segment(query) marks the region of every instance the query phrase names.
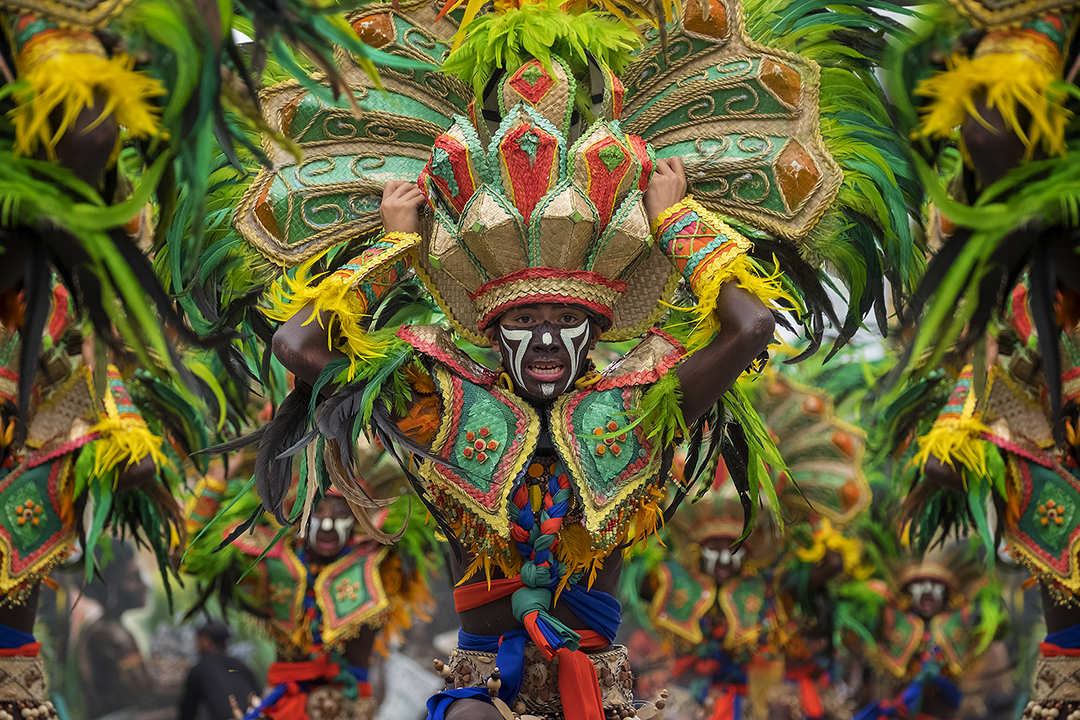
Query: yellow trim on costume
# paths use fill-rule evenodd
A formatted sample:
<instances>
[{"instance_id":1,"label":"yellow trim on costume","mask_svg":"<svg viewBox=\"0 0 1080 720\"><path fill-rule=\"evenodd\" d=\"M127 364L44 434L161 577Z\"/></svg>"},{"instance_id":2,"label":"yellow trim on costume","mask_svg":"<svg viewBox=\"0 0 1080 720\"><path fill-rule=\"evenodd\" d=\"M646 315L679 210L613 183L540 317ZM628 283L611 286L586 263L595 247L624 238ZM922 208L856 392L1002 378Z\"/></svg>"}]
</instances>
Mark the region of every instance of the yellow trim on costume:
<instances>
[{"instance_id":1,"label":"yellow trim on costume","mask_svg":"<svg viewBox=\"0 0 1080 720\"><path fill-rule=\"evenodd\" d=\"M61 137L74 126L81 112L95 105L96 96L104 96L105 105L94 125L111 115L130 138L146 138L156 136L161 132L158 115L162 111L150 101L166 94L159 81L134 70L134 59L124 54L117 54L110 58L77 47L71 52L49 48L44 56L36 54L20 62L20 78L28 87L15 93L17 107L10 113L15 129L14 152L29 157L41 146L45 147L49 158L55 158L55 149ZM62 108L58 124L54 127L51 119L52 113Z\"/></svg>"},{"instance_id":2,"label":"yellow trim on costume","mask_svg":"<svg viewBox=\"0 0 1080 720\"><path fill-rule=\"evenodd\" d=\"M938 418L928 433L918 438L919 450L911 461L923 470L932 455L954 470L958 461L965 469L985 477L987 473L985 461L985 443L981 438L982 433L990 433L990 428L982 422L980 414L976 409L977 397L972 388L965 399L963 410L959 418L954 415ZM995 367L989 372L985 395L989 397L997 373Z\"/></svg>"},{"instance_id":3,"label":"yellow trim on costume","mask_svg":"<svg viewBox=\"0 0 1080 720\"><path fill-rule=\"evenodd\" d=\"M103 398L104 409L97 424L90 429L90 433L96 433L100 436L95 442L95 450L93 474L99 478L119 467L127 458L125 469L129 468L149 456L157 469L170 462L161 449L163 439L151 432L142 417L131 414L120 415L111 392L107 390ZM87 372L85 378L93 393L91 373ZM116 370L111 365L110 370Z\"/></svg>"},{"instance_id":4,"label":"yellow trim on costume","mask_svg":"<svg viewBox=\"0 0 1080 720\"><path fill-rule=\"evenodd\" d=\"M374 341L365 328L365 322L368 318L368 302L359 285L387 266L409 256L422 241L418 233L387 233L383 239L392 242L394 246L363 260L357 269L336 272L328 276L317 278L311 275L312 268L322 255L311 258L299 266L292 277L284 273L279 283L270 286L269 307L263 309L264 314L271 319L285 322L309 305L314 311L304 325L317 321L321 327L328 328L328 349L342 351L350 360L347 378L352 381L360 364L366 361L384 357L387 341ZM324 326L322 312L329 316Z\"/></svg>"},{"instance_id":5,"label":"yellow trim on costume","mask_svg":"<svg viewBox=\"0 0 1080 720\"><path fill-rule=\"evenodd\" d=\"M487 526L488 534L503 538L509 538L509 520L506 509L514 479L521 474L536 449L541 427L540 417L530 404L499 388L491 388L491 394L523 415L527 423L516 457L506 471L496 500L491 507L485 507L454 482L443 477L444 467L437 462L425 462L419 469L423 480L436 486L464 507L466 512ZM454 405L453 373L443 365L437 363L433 373L445 411L442 424L431 444L431 453L436 456L440 455L449 443L453 443L456 438L451 435L454 423L450 410ZM484 567L489 576L492 562L502 568L501 558L493 557L494 552L479 552L467 571L464 580L468 578L480 568ZM465 433L459 427L458 433ZM505 558L513 563L513 558Z\"/></svg>"},{"instance_id":6,"label":"yellow trim on costume","mask_svg":"<svg viewBox=\"0 0 1080 720\"><path fill-rule=\"evenodd\" d=\"M763 277L755 262L747 256L753 244L689 195L659 215L654 222L654 234L663 232L663 227L676 214L684 210L696 213L701 224L709 228L718 237L723 234L729 241L693 268L687 281L698 302L690 309L692 329L686 344L689 355L708 344L721 328L714 312L722 286L732 280L741 288L754 295L771 309L776 309L776 301L783 300L790 309L800 307L793 297L783 289L781 282L783 275L778 268L773 274ZM684 263L672 262L685 272Z\"/></svg>"},{"instance_id":7,"label":"yellow trim on costume","mask_svg":"<svg viewBox=\"0 0 1080 720\"><path fill-rule=\"evenodd\" d=\"M581 453L569 444L576 441L576 435L571 427L566 407L583 393L592 391L587 389L564 394L556 399L550 414L551 437L556 447L557 453L567 465L581 501L586 527L599 543L593 547L612 547L612 542L603 535L603 530L609 523L616 509L618 513L616 525L622 525L626 516L622 507L630 497L638 493L658 476L661 463L661 452L650 453L647 462L611 494L607 495L603 503L597 503L596 494L589 485L589 477L581 460ZM639 407L644 392L641 386L631 386L630 408ZM645 443L639 440L644 448Z\"/></svg>"},{"instance_id":8,"label":"yellow trim on costume","mask_svg":"<svg viewBox=\"0 0 1080 720\"><path fill-rule=\"evenodd\" d=\"M754 262L744 254L724 264L714 263L710 266L708 274L694 290L699 302L691 309L694 326L686 344L688 355L706 346L721 328L715 310L722 286L731 280L739 287L755 296L771 309L776 309L775 301L783 299L792 308L798 308L798 304L781 286L782 272L778 269L771 275L763 277Z\"/></svg>"},{"instance_id":9,"label":"yellow trim on costume","mask_svg":"<svg viewBox=\"0 0 1080 720\"><path fill-rule=\"evenodd\" d=\"M696 204L693 200L692 195L687 197L663 211L654 219L650 223L650 231L655 237L659 234L661 229L668 221L673 216L682 210L691 208L688 202Z\"/></svg>"},{"instance_id":10,"label":"yellow trim on costume","mask_svg":"<svg viewBox=\"0 0 1080 720\"><path fill-rule=\"evenodd\" d=\"M1052 88L1052 83L1062 77L1060 68L1027 52L1008 51L995 46L993 51L971 59L956 54L947 61L947 70L921 82L914 94L931 99L922 111L920 134L934 138L950 138L969 115L988 128L989 124L976 112L973 98L984 93L987 107L996 108L1009 128L1025 145L1028 159L1040 145L1048 155L1060 155L1068 151L1064 136L1065 127L1072 115L1064 106L1064 94ZM1022 109L1030 115L1028 127L1021 126L1019 117ZM968 151L961 147L966 158Z\"/></svg>"},{"instance_id":11,"label":"yellow trim on costume","mask_svg":"<svg viewBox=\"0 0 1080 720\"><path fill-rule=\"evenodd\" d=\"M374 557L365 560L365 568L368 563L374 563L374 572L364 574L370 577L372 584L367 587L367 592L375 602L373 606L363 613L357 613L349 624L335 629L325 622L329 610L320 601L330 594L326 587L329 579L339 567L348 566L358 561L355 552L351 552L327 566L315 576L314 590L316 602L320 604L324 623L319 629L324 645L337 645L358 635L364 625L374 625L379 615L390 608L390 598L384 586L380 569L391 548L380 545L374 552Z\"/></svg>"},{"instance_id":12,"label":"yellow trim on costume","mask_svg":"<svg viewBox=\"0 0 1080 720\"><path fill-rule=\"evenodd\" d=\"M862 559L862 543L857 539L845 537L835 529L829 519L823 518L819 527L814 533L812 546L808 548L797 548L796 553L797 557L804 562L813 563L821 561L826 555L828 551L836 551L843 557L843 571L856 580L864 580L870 577L874 571L874 567L863 564Z\"/></svg>"}]
</instances>

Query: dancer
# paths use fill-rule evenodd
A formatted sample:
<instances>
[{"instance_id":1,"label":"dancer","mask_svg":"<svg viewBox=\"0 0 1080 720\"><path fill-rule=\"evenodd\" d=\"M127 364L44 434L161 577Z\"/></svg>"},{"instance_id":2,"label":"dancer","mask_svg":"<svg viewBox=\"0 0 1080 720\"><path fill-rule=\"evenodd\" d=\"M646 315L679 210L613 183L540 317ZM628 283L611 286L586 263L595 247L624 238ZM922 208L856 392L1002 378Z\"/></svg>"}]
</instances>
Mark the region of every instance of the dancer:
<instances>
[{"instance_id":1,"label":"dancer","mask_svg":"<svg viewBox=\"0 0 1080 720\"><path fill-rule=\"evenodd\" d=\"M314 506L299 535L266 520L254 526L253 532L237 531L259 503L240 480L226 482L208 477L201 480L187 508L188 533L195 539L188 551L186 569L226 603L235 603L262 626L276 645L277 661L270 666L267 690L248 717L373 719L378 708L368 678L373 649L385 653L388 640L411 625L413 617L424 619L428 596L427 575L431 570L432 539L419 523L400 539L400 549L388 548L370 539L356 522L343 495L327 492ZM407 503L402 502L380 513L376 521L383 530L402 527L408 515ZM369 456L376 461L380 452L372 447Z\"/></svg>"},{"instance_id":2,"label":"dancer","mask_svg":"<svg viewBox=\"0 0 1080 720\"><path fill-rule=\"evenodd\" d=\"M359 92L360 117L353 122L295 83L273 88L274 127L318 156L302 169L276 150L274 170L260 174L239 206L235 221L247 242L267 258L301 268L285 276L272 312L285 323L274 339L275 354L298 376L297 390L259 437L263 453L255 474L265 506L283 522L295 457L310 442L321 448L300 484L324 471L361 517L378 507L349 479L354 437L367 427L414 472L410 480L452 546L451 570L463 624L460 647L444 670L449 686L429 706L433 718L524 713L595 718L631 704L622 648L609 648L619 621L615 590L622 544L646 539L660 525L670 457L682 436L701 448L707 423L715 441L690 467L690 478L720 450L742 461L736 480L748 497L769 482L760 462L783 466L765 430L733 382L761 355L773 333L772 303L793 308L795 288L775 276L773 254L792 269L805 298L826 312L792 238L826 252L860 242L879 261L872 233L856 241L843 220L858 192L834 203L841 176L821 137L815 66L793 54L757 45L746 33L736 5L690 3L670 32L649 41L634 64L625 67L636 36L618 21L591 10L571 18L548 3L506 7L474 20L475 8L438 15L431 7L375 6L349 17L362 38L407 57L441 59L461 21L461 44L437 72L419 70L387 80L387 92ZM748 55L758 103L733 121L726 110L747 94L718 75L707 113L689 110L702 102L701 88L683 81ZM679 282L694 296L681 340L655 327ZM728 151L738 145L751 154L762 197L747 203L745 182L727 179ZM642 337L639 346L600 373L587 358L596 341ZM400 324L419 295L432 298L451 327ZM479 366L455 342L499 348L501 370ZM751 241L711 211L769 229ZM662 72L650 69L674 46L689 54ZM755 115L775 124L775 137L757 138ZM861 296L849 306L859 318L874 302ZM314 280L315 262L335 272ZM696 162L688 181L681 156ZM754 28L766 35L776 26L765 20ZM882 247L909 253L903 240ZM329 137L341 121L352 129ZM306 218L285 210L306 206Z\"/></svg>"}]
</instances>

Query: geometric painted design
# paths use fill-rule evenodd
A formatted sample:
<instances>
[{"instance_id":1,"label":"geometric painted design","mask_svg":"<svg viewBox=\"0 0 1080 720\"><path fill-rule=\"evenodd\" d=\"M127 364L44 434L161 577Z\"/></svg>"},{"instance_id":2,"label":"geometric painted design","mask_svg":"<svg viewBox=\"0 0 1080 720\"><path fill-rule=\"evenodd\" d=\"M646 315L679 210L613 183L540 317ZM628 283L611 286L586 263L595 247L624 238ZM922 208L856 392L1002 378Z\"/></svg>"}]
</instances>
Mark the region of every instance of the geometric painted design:
<instances>
[{"instance_id":1,"label":"geometric painted design","mask_svg":"<svg viewBox=\"0 0 1080 720\"><path fill-rule=\"evenodd\" d=\"M500 388L478 385L437 363L432 376L439 393L443 410L440 426L431 445L432 454L445 459L447 464L429 462L420 467L423 479L439 486L493 532L504 538L509 532L506 505L513 482L523 470L535 450L539 427L539 417L531 407ZM483 443L484 460L480 461L477 443Z\"/></svg>"},{"instance_id":2,"label":"geometric painted design","mask_svg":"<svg viewBox=\"0 0 1080 720\"><path fill-rule=\"evenodd\" d=\"M749 577L738 577L728 580L717 592L719 604L728 623L728 627L724 642L725 649L734 652L756 645L762 640L763 621L771 614L771 592L768 580L760 574Z\"/></svg>"},{"instance_id":3,"label":"geometric painted design","mask_svg":"<svg viewBox=\"0 0 1080 720\"><path fill-rule=\"evenodd\" d=\"M231 543L234 549L252 558L262 557L261 561L243 569L248 572L241 584L241 598L248 596L248 604L262 609L265 614L265 626L275 637L284 639L288 645L304 614L303 605L307 573L288 539L275 543L276 532L267 525L257 525L251 533L244 532ZM233 531L235 527L225 527L220 532L223 540Z\"/></svg>"},{"instance_id":4,"label":"geometric painted design","mask_svg":"<svg viewBox=\"0 0 1080 720\"><path fill-rule=\"evenodd\" d=\"M1009 493L1019 497L1019 516L1015 524L1007 524L1006 531L1011 549L1022 554L1024 560L1073 589L1079 584L1080 571L1078 567L1077 550L1080 546L1080 524L1077 513L1077 503L1080 498L1080 480L1062 466L1047 467L1010 452L1008 456L1008 475L1016 490Z\"/></svg>"},{"instance_id":5,"label":"geometric painted design","mask_svg":"<svg viewBox=\"0 0 1080 720\"><path fill-rule=\"evenodd\" d=\"M625 414L641 400L642 388L638 385L599 391L594 387L577 392L565 394L557 399L552 410L552 431L560 457L571 469L570 476L577 481L586 528L595 537L593 546L602 546L605 539L619 534L623 504L657 478L661 462L661 456L640 425L616 438L621 452L608 451L608 444L598 446L595 436L596 427L607 431L609 421L624 424L629 422Z\"/></svg>"},{"instance_id":6,"label":"geometric painted design","mask_svg":"<svg viewBox=\"0 0 1080 720\"><path fill-rule=\"evenodd\" d=\"M476 150L448 132L437 138L432 149L431 157L422 174L438 187L442 195L459 215L464 211L465 206L475 193L477 184L473 169L473 156Z\"/></svg>"},{"instance_id":7,"label":"geometric painted design","mask_svg":"<svg viewBox=\"0 0 1080 720\"><path fill-rule=\"evenodd\" d=\"M533 110L564 135L568 134L574 98L575 82L564 60L556 57L551 60L550 69L545 69L538 59L531 59L499 84L499 111L504 118L510 116L520 104Z\"/></svg>"},{"instance_id":8,"label":"geometric painted design","mask_svg":"<svg viewBox=\"0 0 1080 720\"><path fill-rule=\"evenodd\" d=\"M322 612L321 634L325 643L332 643L342 637L355 636L357 626L370 623L389 606L389 600L384 587L379 569L391 549L371 542L357 544L348 554L334 562L318 574L315 583L315 598Z\"/></svg>"},{"instance_id":9,"label":"geometric painted design","mask_svg":"<svg viewBox=\"0 0 1080 720\"><path fill-rule=\"evenodd\" d=\"M701 619L711 607L715 599L716 587L708 577L703 575L691 575L682 565L674 561L667 561L657 566L653 572L657 587L651 603L649 616L657 630L666 630L691 643L703 642Z\"/></svg>"},{"instance_id":10,"label":"geometric painted design","mask_svg":"<svg viewBox=\"0 0 1080 720\"><path fill-rule=\"evenodd\" d=\"M537 124L524 122L504 133L498 145L504 182L507 193L526 225L530 222L534 210L542 197L550 191L559 177L558 161L560 154L560 139Z\"/></svg>"},{"instance_id":11,"label":"geometric painted design","mask_svg":"<svg viewBox=\"0 0 1080 720\"><path fill-rule=\"evenodd\" d=\"M69 484L63 477L71 468L71 457L66 455L20 472L8 472L0 483L0 589L6 592L16 585L22 576L52 567L58 555L66 551L74 537L74 527L65 527L61 517L60 486Z\"/></svg>"},{"instance_id":12,"label":"geometric painted design","mask_svg":"<svg viewBox=\"0 0 1080 720\"><path fill-rule=\"evenodd\" d=\"M883 627L880 631L881 639L878 644L879 653L875 658L896 678L906 678L913 657L923 644L925 621L914 613L899 611L886 606L883 619Z\"/></svg>"},{"instance_id":13,"label":"geometric painted design","mask_svg":"<svg viewBox=\"0 0 1080 720\"><path fill-rule=\"evenodd\" d=\"M596 207L599 214L599 228L606 228L618 202L620 189L631 170L634 156L610 135L585 148L581 154L588 172L588 195Z\"/></svg>"},{"instance_id":14,"label":"geometric painted design","mask_svg":"<svg viewBox=\"0 0 1080 720\"><path fill-rule=\"evenodd\" d=\"M543 68L542 64L537 59L532 59L525 64L507 80L507 84L524 99L534 105L538 104L555 85L555 81Z\"/></svg>"}]
</instances>

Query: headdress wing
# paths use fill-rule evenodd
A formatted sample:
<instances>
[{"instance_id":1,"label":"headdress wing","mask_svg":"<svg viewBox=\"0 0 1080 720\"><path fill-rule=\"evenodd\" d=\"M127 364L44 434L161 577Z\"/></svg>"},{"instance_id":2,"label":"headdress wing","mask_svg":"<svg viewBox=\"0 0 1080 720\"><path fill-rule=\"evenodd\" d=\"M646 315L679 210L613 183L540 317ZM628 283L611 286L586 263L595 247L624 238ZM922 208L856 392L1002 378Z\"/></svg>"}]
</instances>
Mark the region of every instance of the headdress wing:
<instances>
[{"instance_id":1,"label":"headdress wing","mask_svg":"<svg viewBox=\"0 0 1080 720\"><path fill-rule=\"evenodd\" d=\"M428 68L406 72L380 67L377 83L356 60L341 50L337 59L353 96L333 98L327 89L289 81L272 87L262 95L271 130L280 134L286 143L264 140L264 148L273 166L259 173L238 206L234 222L244 239L270 261L282 267L294 267L335 245L373 234L381 225L378 211L384 184L392 180L415 182L428 160L436 138L445 131L454 115L468 114L472 93L464 83L436 71L451 48L446 41L457 28L450 18L436 19L436 11L424 4L399 9L378 5L349 16L349 23L364 42L387 53L430 64Z\"/></svg>"},{"instance_id":2,"label":"headdress wing","mask_svg":"<svg viewBox=\"0 0 1080 720\"><path fill-rule=\"evenodd\" d=\"M755 43L746 32L740 3L727 0L692 0L686 3L682 25L663 42L654 39L621 75L626 91L623 125L627 132L644 137L656 150L657 157L685 157L690 191L706 208L794 241L806 235L834 200L844 174L824 147L818 125L818 65L797 55Z\"/></svg>"}]
</instances>

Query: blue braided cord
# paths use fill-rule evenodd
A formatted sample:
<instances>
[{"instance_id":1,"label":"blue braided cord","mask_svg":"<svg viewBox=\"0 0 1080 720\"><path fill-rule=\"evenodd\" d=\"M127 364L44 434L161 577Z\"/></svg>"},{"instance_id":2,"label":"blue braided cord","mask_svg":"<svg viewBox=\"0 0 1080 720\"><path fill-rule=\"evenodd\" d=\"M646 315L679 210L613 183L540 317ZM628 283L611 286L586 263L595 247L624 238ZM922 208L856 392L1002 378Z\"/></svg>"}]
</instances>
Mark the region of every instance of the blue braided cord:
<instances>
[{"instance_id":1,"label":"blue braided cord","mask_svg":"<svg viewBox=\"0 0 1080 720\"><path fill-rule=\"evenodd\" d=\"M317 648L321 648L322 644L321 629L321 611L313 596L313 589L315 585L315 577L313 572L307 559L305 550L301 547L297 553L298 558L301 562L307 572L307 583L302 604L306 616L308 610L313 609L314 611L310 627L313 644Z\"/></svg>"},{"instance_id":2,"label":"blue braided cord","mask_svg":"<svg viewBox=\"0 0 1080 720\"><path fill-rule=\"evenodd\" d=\"M31 634L23 632L0 623L0 649L12 649L36 642L35 636Z\"/></svg>"},{"instance_id":3,"label":"blue braided cord","mask_svg":"<svg viewBox=\"0 0 1080 720\"><path fill-rule=\"evenodd\" d=\"M369 670L355 665L347 664L345 667L346 671L352 675L358 683L368 682L369 678Z\"/></svg>"},{"instance_id":4,"label":"blue braided cord","mask_svg":"<svg viewBox=\"0 0 1080 720\"><path fill-rule=\"evenodd\" d=\"M1073 649L1080 648L1080 623L1064 630L1052 633L1048 633L1045 638L1045 642L1056 645L1062 648Z\"/></svg>"}]
</instances>

